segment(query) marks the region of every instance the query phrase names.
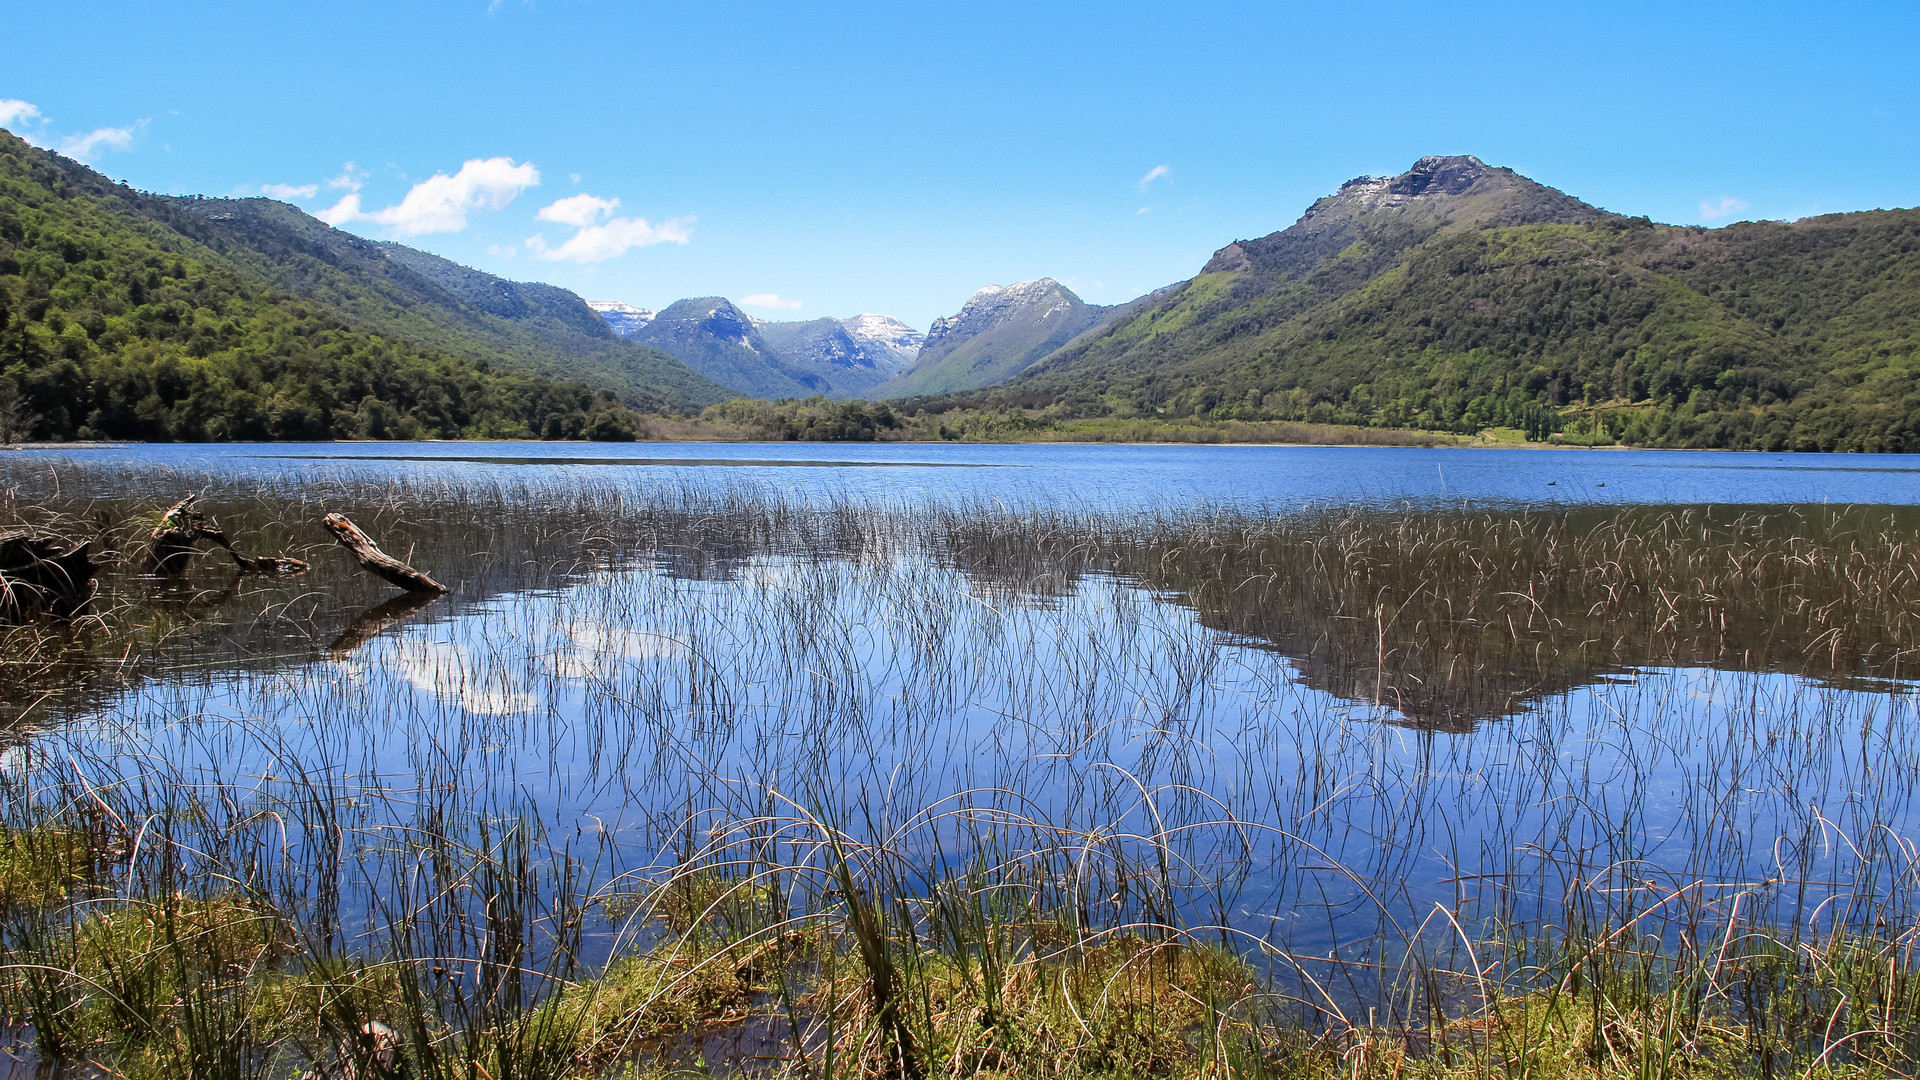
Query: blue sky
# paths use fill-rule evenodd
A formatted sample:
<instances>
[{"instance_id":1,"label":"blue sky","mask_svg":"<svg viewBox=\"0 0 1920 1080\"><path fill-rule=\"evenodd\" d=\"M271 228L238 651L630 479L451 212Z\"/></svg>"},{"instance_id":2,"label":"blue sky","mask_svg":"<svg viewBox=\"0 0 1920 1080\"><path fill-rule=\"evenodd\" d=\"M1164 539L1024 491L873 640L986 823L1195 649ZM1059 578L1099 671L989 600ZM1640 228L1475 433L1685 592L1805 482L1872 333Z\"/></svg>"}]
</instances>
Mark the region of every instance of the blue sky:
<instances>
[{"instance_id":1,"label":"blue sky","mask_svg":"<svg viewBox=\"0 0 1920 1080\"><path fill-rule=\"evenodd\" d=\"M679 297L724 294L773 319L889 313L924 329L979 286L1052 275L1094 302L1112 303L1192 275L1217 247L1285 227L1313 200L1354 175L1401 172L1423 153L1472 153L1615 211L1699 224L1920 204L1920 4L1547 4L1531 3L1213 4L653 4L577 0L260 4L0 1L10 43L0 74L3 125L146 190L227 195L273 191L366 236L395 239L513 279L553 281L587 296L657 308Z\"/></svg>"}]
</instances>

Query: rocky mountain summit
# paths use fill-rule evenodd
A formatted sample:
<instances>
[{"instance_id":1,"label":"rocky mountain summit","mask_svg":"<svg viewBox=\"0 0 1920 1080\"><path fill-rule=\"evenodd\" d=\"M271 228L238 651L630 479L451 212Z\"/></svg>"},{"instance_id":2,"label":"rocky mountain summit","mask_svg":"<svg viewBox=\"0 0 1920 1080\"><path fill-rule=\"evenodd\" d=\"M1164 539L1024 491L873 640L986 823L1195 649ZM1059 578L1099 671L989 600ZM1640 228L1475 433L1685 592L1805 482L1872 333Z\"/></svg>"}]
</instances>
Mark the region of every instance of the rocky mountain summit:
<instances>
[{"instance_id":1,"label":"rocky mountain summit","mask_svg":"<svg viewBox=\"0 0 1920 1080\"><path fill-rule=\"evenodd\" d=\"M922 349L931 349L943 355L970 339L1015 321L1034 321L1043 323L1086 310L1101 310L1084 304L1076 294L1050 277L1004 286L989 284L972 294L957 314L934 321Z\"/></svg>"},{"instance_id":2,"label":"rocky mountain summit","mask_svg":"<svg viewBox=\"0 0 1920 1080\"><path fill-rule=\"evenodd\" d=\"M1343 183L1335 194L1319 199L1290 227L1257 239L1237 241L1219 250L1202 269L1202 274L1247 270L1288 278L1304 274L1324 258L1340 254L1365 234L1370 254L1402 251L1446 228L1480 229L1538 224L1589 224L1616 217L1566 194L1537 183L1508 169L1487 165L1475 156L1423 156L1406 172L1394 177L1361 176Z\"/></svg>"}]
</instances>

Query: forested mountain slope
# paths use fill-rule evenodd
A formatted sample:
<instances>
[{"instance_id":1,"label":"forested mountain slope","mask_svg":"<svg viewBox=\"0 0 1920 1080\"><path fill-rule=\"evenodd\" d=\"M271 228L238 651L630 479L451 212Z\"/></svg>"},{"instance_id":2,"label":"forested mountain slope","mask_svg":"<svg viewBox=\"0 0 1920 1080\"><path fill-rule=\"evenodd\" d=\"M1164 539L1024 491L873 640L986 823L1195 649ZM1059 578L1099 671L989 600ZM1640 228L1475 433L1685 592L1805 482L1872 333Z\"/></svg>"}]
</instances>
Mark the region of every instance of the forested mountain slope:
<instances>
[{"instance_id":1,"label":"forested mountain slope","mask_svg":"<svg viewBox=\"0 0 1920 1080\"><path fill-rule=\"evenodd\" d=\"M1494 425L1649 445L1775 449L1920 450L1920 210L1875 211L1711 229L1667 226L1611 214L1473 158L1425 158L1401 177L1352 180L1281 233L1224 247L1196 277L1152 306L1060 349L1004 388L933 404L1055 406L1058 414L1303 420L1471 431Z\"/></svg>"},{"instance_id":2,"label":"forested mountain slope","mask_svg":"<svg viewBox=\"0 0 1920 1080\"><path fill-rule=\"evenodd\" d=\"M868 396L882 398L972 389L1003 383L1115 314L1116 308L1089 304L1055 279L1045 278L1007 286L989 285L975 292L955 315L936 320L911 367L874 388Z\"/></svg>"},{"instance_id":3,"label":"forested mountain slope","mask_svg":"<svg viewBox=\"0 0 1920 1080\"><path fill-rule=\"evenodd\" d=\"M298 296L319 302L354 325L521 370L613 388L635 402L658 408L691 408L732 397L666 353L621 339L578 295L553 285L508 281L399 244L372 241L333 228L290 205L267 199L163 199L181 213L167 220L170 227L207 245L249 275Z\"/></svg>"},{"instance_id":4,"label":"forested mountain slope","mask_svg":"<svg viewBox=\"0 0 1920 1080\"><path fill-rule=\"evenodd\" d=\"M203 241L225 223L184 211L178 201L141 194L0 131L0 435L8 438L321 439L345 436L632 436L634 418L613 394L508 369L509 355L497 363L438 345L430 318L418 334L368 328L348 314L268 280L258 264L224 255ZM345 272L331 268L314 274L353 299L356 295ZM703 388L704 381L686 371L685 384Z\"/></svg>"}]
</instances>

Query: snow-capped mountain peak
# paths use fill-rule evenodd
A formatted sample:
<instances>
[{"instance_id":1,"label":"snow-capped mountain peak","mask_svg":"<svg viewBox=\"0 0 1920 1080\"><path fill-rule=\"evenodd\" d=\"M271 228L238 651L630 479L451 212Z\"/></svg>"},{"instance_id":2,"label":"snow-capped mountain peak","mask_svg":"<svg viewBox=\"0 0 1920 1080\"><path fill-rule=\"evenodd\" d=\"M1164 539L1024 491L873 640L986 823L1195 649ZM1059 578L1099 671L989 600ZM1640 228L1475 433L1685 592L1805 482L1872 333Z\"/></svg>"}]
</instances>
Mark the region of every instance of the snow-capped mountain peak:
<instances>
[{"instance_id":1,"label":"snow-capped mountain peak","mask_svg":"<svg viewBox=\"0 0 1920 1080\"><path fill-rule=\"evenodd\" d=\"M864 313L840 321L849 336L873 352L874 358L884 370L897 371L911 363L918 354L925 340L925 335L892 317L868 313Z\"/></svg>"},{"instance_id":2,"label":"snow-capped mountain peak","mask_svg":"<svg viewBox=\"0 0 1920 1080\"><path fill-rule=\"evenodd\" d=\"M931 344L953 339L957 333L968 336L1017 316L1044 320L1085 306L1076 295L1050 277L1003 286L995 284L984 286L971 295L957 314L936 320L926 337L926 342Z\"/></svg>"},{"instance_id":3,"label":"snow-capped mountain peak","mask_svg":"<svg viewBox=\"0 0 1920 1080\"><path fill-rule=\"evenodd\" d=\"M643 328L657 316L654 311L636 307L619 301L586 301L588 307L594 311L604 320L617 336L624 338L629 337Z\"/></svg>"}]
</instances>

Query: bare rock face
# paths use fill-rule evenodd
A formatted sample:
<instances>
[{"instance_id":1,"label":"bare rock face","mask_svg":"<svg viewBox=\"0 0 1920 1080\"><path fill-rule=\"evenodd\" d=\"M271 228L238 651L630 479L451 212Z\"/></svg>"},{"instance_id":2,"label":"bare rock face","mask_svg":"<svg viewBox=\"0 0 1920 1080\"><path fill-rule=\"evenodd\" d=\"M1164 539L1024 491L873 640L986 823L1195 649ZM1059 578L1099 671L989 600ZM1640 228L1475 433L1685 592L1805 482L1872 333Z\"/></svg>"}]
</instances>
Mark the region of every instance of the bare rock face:
<instances>
[{"instance_id":1,"label":"bare rock face","mask_svg":"<svg viewBox=\"0 0 1920 1080\"><path fill-rule=\"evenodd\" d=\"M1451 157L1430 155L1422 158L1408 171L1390 182L1389 189L1395 195L1416 196L1432 191L1437 194L1462 194L1474 185L1478 180L1494 171L1478 158L1469 155Z\"/></svg>"},{"instance_id":2,"label":"bare rock face","mask_svg":"<svg viewBox=\"0 0 1920 1080\"><path fill-rule=\"evenodd\" d=\"M1103 308L1086 305L1076 294L1050 277L1019 283L1010 286L988 285L975 292L955 315L936 320L927 336L921 354L949 352L966 340L1017 322L1040 325L1076 323L1075 333L1094 324Z\"/></svg>"},{"instance_id":3,"label":"bare rock face","mask_svg":"<svg viewBox=\"0 0 1920 1080\"><path fill-rule=\"evenodd\" d=\"M1240 242L1235 242L1217 251L1203 267L1201 273L1215 273L1235 271L1247 268L1250 264L1250 259L1246 249Z\"/></svg>"}]
</instances>

